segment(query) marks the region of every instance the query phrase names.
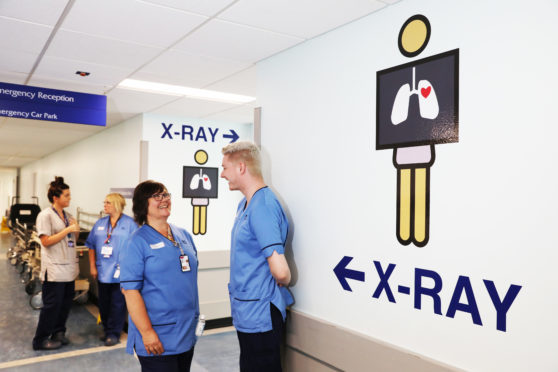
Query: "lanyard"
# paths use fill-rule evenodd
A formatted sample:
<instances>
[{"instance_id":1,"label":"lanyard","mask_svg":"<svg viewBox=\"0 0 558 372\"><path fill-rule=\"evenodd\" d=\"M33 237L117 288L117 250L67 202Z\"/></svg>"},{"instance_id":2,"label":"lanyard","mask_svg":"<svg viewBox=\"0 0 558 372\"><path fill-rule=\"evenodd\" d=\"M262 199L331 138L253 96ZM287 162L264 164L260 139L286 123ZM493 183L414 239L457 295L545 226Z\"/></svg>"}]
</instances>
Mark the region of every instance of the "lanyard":
<instances>
[{"instance_id":1,"label":"lanyard","mask_svg":"<svg viewBox=\"0 0 558 372\"><path fill-rule=\"evenodd\" d=\"M107 238L104 243L105 244L109 244L112 234L113 231L116 227L118 223L121 216L120 215L116 222L114 228L112 227L110 215L107 222Z\"/></svg>"},{"instance_id":2,"label":"lanyard","mask_svg":"<svg viewBox=\"0 0 558 372\"><path fill-rule=\"evenodd\" d=\"M65 225L65 227L68 227L69 225L69 221L66 215L64 210L62 210L63 218L60 215L53 206L52 209L59 218L61 218ZM70 240L71 238L71 233L70 233L67 235Z\"/></svg>"},{"instance_id":3,"label":"lanyard","mask_svg":"<svg viewBox=\"0 0 558 372\"><path fill-rule=\"evenodd\" d=\"M178 247L181 253L181 257L185 255L180 243L176 241L175 240L173 237L172 232L170 228L170 225L167 225L167 239L168 239L172 242L175 247Z\"/></svg>"}]
</instances>

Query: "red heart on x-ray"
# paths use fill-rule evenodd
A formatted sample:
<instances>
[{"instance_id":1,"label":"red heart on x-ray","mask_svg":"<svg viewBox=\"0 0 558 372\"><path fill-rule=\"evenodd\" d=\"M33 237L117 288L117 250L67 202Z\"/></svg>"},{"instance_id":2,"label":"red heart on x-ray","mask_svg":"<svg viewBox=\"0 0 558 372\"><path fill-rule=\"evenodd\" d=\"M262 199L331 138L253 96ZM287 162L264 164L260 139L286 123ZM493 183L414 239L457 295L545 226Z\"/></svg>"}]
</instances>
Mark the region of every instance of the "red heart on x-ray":
<instances>
[{"instance_id":1,"label":"red heart on x-ray","mask_svg":"<svg viewBox=\"0 0 558 372\"><path fill-rule=\"evenodd\" d=\"M428 88L421 88L421 93L424 98L427 98L431 91L431 86L426 87Z\"/></svg>"},{"instance_id":2,"label":"red heart on x-ray","mask_svg":"<svg viewBox=\"0 0 558 372\"><path fill-rule=\"evenodd\" d=\"M204 181L207 181L209 179L206 177L205 176Z\"/></svg>"}]
</instances>

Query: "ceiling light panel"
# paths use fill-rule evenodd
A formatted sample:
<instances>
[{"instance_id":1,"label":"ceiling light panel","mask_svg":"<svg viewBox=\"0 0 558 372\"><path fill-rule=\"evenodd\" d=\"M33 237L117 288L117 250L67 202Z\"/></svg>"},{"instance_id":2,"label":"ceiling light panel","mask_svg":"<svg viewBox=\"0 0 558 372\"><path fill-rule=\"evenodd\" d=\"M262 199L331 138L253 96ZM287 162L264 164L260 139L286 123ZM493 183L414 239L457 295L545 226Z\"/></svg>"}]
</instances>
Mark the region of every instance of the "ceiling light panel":
<instances>
[{"instance_id":1,"label":"ceiling light panel","mask_svg":"<svg viewBox=\"0 0 558 372\"><path fill-rule=\"evenodd\" d=\"M218 18L248 25L306 39L311 38L361 17L382 8L386 5L380 1L368 0L315 0L242 0L222 13Z\"/></svg>"},{"instance_id":2,"label":"ceiling light panel","mask_svg":"<svg viewBox=\"0 0 558 372\"><path fill-rule=\"evenodd\" d=\"M222 92L200 89L182 86L130 79L126 79L117 86L121 88L155 93L193 98L201 100L230 103L235 104L242 104L254 101L255 97L246 96Z\"/></svg>"},{"instance_id":3,"label":"ceiling light panel","mask_svg":"<svg viewBox=\"0 0 558 372\"><path fill-rule=\"evenodd\" d=\"M303 39L280 34L229 22L217 20L212 20L194 33L173 47L175 49L187 52L225 59L239 61L250 62L254 63L262 59L301 42Z\"/></svg>"},{"instance_id":4,"label":"ceiling light panel","mask_svg":"<svg viewBox=\"0 0 558 372\"><path fill-rule=\"evenodd\" d=\"M168 47L207 19L207 17L154 5L149 3L132 0L81 0L75 2L73 7L62 26L63 29L99 36L163 48Z\"/></svg>"}]
</instances>

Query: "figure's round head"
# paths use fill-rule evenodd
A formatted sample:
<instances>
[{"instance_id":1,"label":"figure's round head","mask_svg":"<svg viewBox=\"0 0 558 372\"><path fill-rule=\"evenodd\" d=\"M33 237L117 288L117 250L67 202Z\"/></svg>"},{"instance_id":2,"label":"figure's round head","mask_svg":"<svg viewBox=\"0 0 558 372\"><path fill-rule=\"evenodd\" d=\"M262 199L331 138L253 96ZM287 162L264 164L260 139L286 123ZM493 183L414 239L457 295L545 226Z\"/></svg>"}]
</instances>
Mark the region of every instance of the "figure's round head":
<instances>
[{"instance_id":1,"label":"figure's round head","mask_svg":"<svg viewBox=\"0 0 558 372\"><path fill-rule=\"evenodd\" d=\"M208 160L208 153L203 150L199 150L195 152L194 158L196 162L197 163L201 165L205 164Z\"/></svg>"},{"instance_id":2,"label":"figure's round head","mask_svg":"<svg viewBox=\"0 0 558 372\"><path fill-rule=\"evenodd\" d=\"M426 17L419 14L411 17L405 22L401 28L398 39L398 46L401 53L407 57L414 57L421 53L426 47L429 41L431 30L430 23Z\"/></svg>"}]
</instances>

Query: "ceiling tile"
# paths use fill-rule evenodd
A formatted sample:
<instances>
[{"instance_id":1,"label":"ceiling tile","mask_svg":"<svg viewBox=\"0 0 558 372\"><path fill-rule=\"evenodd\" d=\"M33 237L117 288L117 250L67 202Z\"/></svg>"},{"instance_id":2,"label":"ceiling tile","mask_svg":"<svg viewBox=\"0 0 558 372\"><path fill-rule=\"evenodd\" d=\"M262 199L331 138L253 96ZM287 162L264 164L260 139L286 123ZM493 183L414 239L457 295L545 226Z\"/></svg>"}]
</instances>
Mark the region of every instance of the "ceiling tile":
<instances>
[{"instance_id":1,"label":"ceiling tile","mask_svg":"<svg viewBox=\"0 0 558 372\"><path fill-rule=\"evenodd\" d=\"M107 112L111 114L107 116L107 125L113 125L121 122L141 113L148 112L177 99L178 97L143 92L118 88L111 91L107 97Z\"/></svg>"},{"instance_id":2,"label":"ceiling tile","mask_svg":"<svg viewBox=\"0 0 558 372\"><path fill-rule=\"evenodd\" d=\"M151 113L166 115L182 116L187 117L199 118L237 106L233 104L192 99L190 98L180 98L180 99L150 112Z\"/></svg>"},{"instance_id":3,"label":"ceiling tile","mask_svg":"<svg viewBox=\"0 0 558 372\"><path fill-rule=\"evenodd\" d=\"M67 0L0 0L0 15L37 23L45 25L54 26L57 22L68 2Z\"/></svg>"},{"instance_id":4,"label":"ceiling tile","mask_svg":"<svg viewBox=\"0 0 558 372\"><path fill-rule=\"evenodd\" d=\"M38 54L41 52L45 43L48 39L52 31L52 27L40 25L28 22L20 21L0 16L0 39L0 50L8 49ZM7 37L6 35L15 35L11 37Z\"/></svg>"},{"instance_id":5,"label":"ceiling tile","mask_svg":"<svg viewBox=\"0 0 558 372\"><path fill-rule=\"evenodd\" d=\"M83 61L78 61L49 56L45 56L41 61L35 72L37 76L47 76L56 79L61 79L87 85L91 84L96 85L102 85L107 87L111 87L117 84L128 76L133 71L130 69L120 69L105 65L96 64ZM77 74L76 71L82 71L89 72L91 75L83 77Z\"/></svg>"},{"instance_id":6,"label":"ceiling tile","mask_svg":"<svg viewBox=\"0 0 558 372\"><path fill-rule=\"evenodd\" d=\"M257 97L257 75L256 66L253 66L214 83L204 87L206 89L231 93Z\"/></svg>"},{"instance_id":7,"label":"ceiling tile","mask_svg":"<svg viewBox=\"0 0 558 372\"><path fill-rule=\"evenodd\" d=\"M7 167L11 167L18 168L23 166L38 159L39 158L27 157L12 156L8 157L0 157L0 166Z\"/></svg>"},{"instance_id":8,"label":"ceiling tile","mask_svg":"<svg viewBox=\"0 0 558 372\"><path fill-rule=\"evenodd\" d=\"M147 2L160 5L191 12L200 14L208 16L212 16L227 6L236 0L210 0L212 1L204 0L144 0Z\"/></svg>"},{"instance_id":9,"label":"ceiling tile","mask_svg":"<svg viewBox=\"0 0 558 372\"><path fill-rule=\"evenodd\" d=\"M86 61L92 63L127 69L136 69L160 53L162 49L111 39L103 38L75 32L59 30L45 55L79 61Z\"/></svg>"},{"instance_id":10,"label":"ceiling tile","mask_svg":"<svg viewBox=\"0 0 558 372\"><path fill-rule=\"evenodd\" d=\"M15 84L23 84L27 78L27 74L20 73L16 72L4 71L0 66L0 81L3 82Z\"/></svg>"},{"instance_id":11,"label":"ceiling tile","mask_svg":"<svg viewBox=\"0 0 558 372\"><path fill-rule=\"evenodd\" d=\"M99 85L85 84L77 82L60 79L54 79L50 77L43 76L37 75L33 75L29 82L29 85L34 86L62 90L94 94L104 94L107 89L107 86Z\"/></svg>"},{"instance_id":12,"label":"ceiling tile","mask_svg":"<svg viewBox=\"0 0 558 372\"><path fill-rule=\"evenodd\" d=\"M158 57L131 77L134 79L160 82L169 84L182 85L196 88L200 88L206 85L235 73L248 67L251 63L220 59L186 53L175 50L169 50Z\"/></svg>"},{"instance_id":13,"label":"ceiling tile","mask_svg":"<svg viewBox=\"0 0 558 372\"><path fill-rule=\"evenodd\" d=\"M248 62L253 63L301 42L303 39L280 34L255 28L218 20L212 20L194 33L173 47L175 49L183 51L217 58Z\"/></svg>"},{"instance_id":14,"label":"ceiling tile","mask_svg":"<svg viewBox=\"0 0 558 372\"><path fill-rule=\"evenodd\" d=\"M39 54L19 51L17 50L12 50L5 48L2 52L2 58L0 58L0 71L28 74L31 70Z\"/></svg>"},{"instance_id":15,"label":"ceiling tile","mask_svg":"<svg viewBox=\"0 0 558 372\"><path fill-rule=\"evenodd\" d=\"M240 123L254 123L254 108L258 106L254 104L249 104L241 106L222 111L218 113L212 114L204 117L204 119L208 119L220 121Z\"/></svg>"},{"instance_id":16,"label":"ceiling tile","mask_svg":"<svg viewBox=\"0 0 558 372\"><path fill-rule=\"evenodd\" d=\"M322 0L318 2L314 0L241 0L218 16L218 18L256 27L284 34L305 38L311 38L373 12L385 6L383 2L368 0Z\"/></svg>"},{"instance_id":17,"label":"ceiling tile","mask_svg":"<svg viewBox=\"0 0 558 372\"><path fill-rule=\"evenodd\" d=\"M171 9L135 0L81 0L75 2L71 11L62 25L63 29L131 42L164 48L168 47L207 19L207 17L199 15Z\"/></svg>"}]
</instances>

